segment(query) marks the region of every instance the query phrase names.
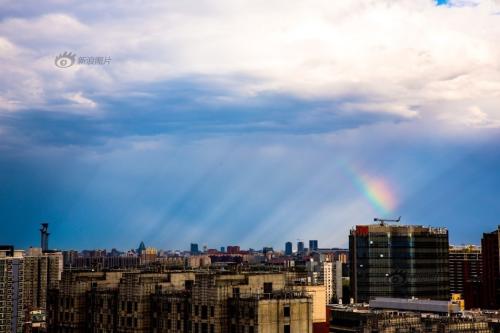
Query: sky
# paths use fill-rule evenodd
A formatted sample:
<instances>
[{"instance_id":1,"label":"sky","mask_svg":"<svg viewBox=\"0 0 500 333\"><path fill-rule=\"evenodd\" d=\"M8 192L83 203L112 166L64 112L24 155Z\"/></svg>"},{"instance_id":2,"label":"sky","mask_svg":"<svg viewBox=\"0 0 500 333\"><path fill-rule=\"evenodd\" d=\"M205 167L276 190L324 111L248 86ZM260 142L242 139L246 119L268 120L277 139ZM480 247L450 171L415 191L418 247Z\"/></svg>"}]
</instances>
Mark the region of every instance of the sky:
<instances>
[{"instance_id":1,"label":"sky","mask_svg":"<svg viewBox=\"0 0 500 333\"><path fill-rule=\"evenodd\" d=\"M62 0L32 1L0 0L0 243L23 248L39 245L39 223L50 222L50 247L59 249L136 248L140 242L162 249L187 249L192 241L213 248L230 245L257 248L272 246L281 249L286 241L317 239L320 247L346 247L349 230L357 224L370 224L374 218L401 218L402 223L449 228L451 244L480 243L482 233L496 230L500 217L500 1L363 0L343 1L314 1L284 0L82 1ZM74 65L58 68L57 57L66 52L76 55ZM79 63L88 58L102 59L95 64Z\"/></svg>"}]
</instances>

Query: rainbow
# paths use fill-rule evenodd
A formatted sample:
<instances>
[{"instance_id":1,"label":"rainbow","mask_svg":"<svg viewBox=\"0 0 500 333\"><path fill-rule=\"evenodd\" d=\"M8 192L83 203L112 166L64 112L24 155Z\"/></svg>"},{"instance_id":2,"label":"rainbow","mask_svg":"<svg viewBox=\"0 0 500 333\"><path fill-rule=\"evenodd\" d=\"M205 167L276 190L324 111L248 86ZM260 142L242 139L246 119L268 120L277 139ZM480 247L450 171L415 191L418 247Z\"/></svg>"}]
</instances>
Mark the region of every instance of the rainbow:
<instances>
[{"instance_id":1,"label":"rainbow","mask_svg":"<svg viewBox=\"0 0 500 333\"><path fill-rule=\"evenodd\" d=\"M372 205L378 213L386 215L394 212L394 211L397 206L397 200L392 187L388 182L388 181L379 177L371 177L366 173L359 171L351 165L343 164L344 168L349 175L349 177L354 185Z\"/></svg>"}]
</instances>

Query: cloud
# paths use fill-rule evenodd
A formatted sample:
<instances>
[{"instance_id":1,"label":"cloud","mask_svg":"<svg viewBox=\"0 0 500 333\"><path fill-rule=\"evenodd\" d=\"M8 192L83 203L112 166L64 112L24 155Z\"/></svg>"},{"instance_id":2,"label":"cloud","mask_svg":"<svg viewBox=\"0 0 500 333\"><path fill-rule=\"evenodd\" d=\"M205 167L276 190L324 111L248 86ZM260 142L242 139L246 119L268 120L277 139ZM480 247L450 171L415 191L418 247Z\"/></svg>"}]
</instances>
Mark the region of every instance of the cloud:
<instances>
[{"instance_id":1,"label":"cloud","mask_svg":"<svg viewBox=\"0 0 500 333\"><path fill-rule=\"evenodd\" d=\"M77 106L80 106L86 108L93 108L97 107L97 103L88 98L84 97L82 92L76 92L78 93L68 94L66 98L70 101L74 102Z\"/></svg>"},{"instance_id":2,"label":"cloud","mask_svg":"<svg viewBox=\"0 0 500 333\"><path fill-rule=\"evenodd\" d=\"M217 103L269 94L289 95L301 99L331 101L332 105L341 101L346 112L388 113L409 120L417 115L424 118L449 119L435 115L449 112L440 106L451 100L479 106L485 97L499 101L500 64L499 21L493 14L498 8L498 2L485 1L475 6L437 6L431 1L360 1L345 3L321 2L312 7L300 2L277 2L272 4L262 1L185 2L181 4L154 1L142 6L113 1L91 5L74 2L51 2L25 17L18 17L19 5L7 0L6 7L14 16L4 18L0 24L1 45L10 59L1 66L11 79L0 80L0 94L4 99L22 101L18 108L52 109L61 96L78 91L84 96L100 95L103 99L127 94L144 84L154 85L189 77L203 77L209 86L214 82L226 91L221 98L211 100ZM112 63L108 66L78 66L62 70L53 66L53 57L65 50L88 56L112 56ZM499 117L498 110L482 107L483 112L493 119ZM462 24L472 19L475 25ZM249 79L233 80L234 76ZM22 50L15 55L12 50Z\"/></svg>"}]
</instances>

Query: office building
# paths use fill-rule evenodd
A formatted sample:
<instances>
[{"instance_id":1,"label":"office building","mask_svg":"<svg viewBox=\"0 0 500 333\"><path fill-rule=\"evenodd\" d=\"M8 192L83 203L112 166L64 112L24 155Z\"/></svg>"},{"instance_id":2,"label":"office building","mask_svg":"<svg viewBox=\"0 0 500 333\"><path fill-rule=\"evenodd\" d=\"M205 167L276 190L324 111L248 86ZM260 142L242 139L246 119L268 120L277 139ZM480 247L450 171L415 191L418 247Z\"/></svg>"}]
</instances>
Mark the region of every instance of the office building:
<instances>
[{"instance_id":1,"label":"office building","mask_svg":"<svg viewBox=\"0 0 500 333\"><path fill-rule=\"evenodd\" d=\"M286 242L285 245L285 255L289 256L293 254L293 247L292 242Z\"/></svg>"},{"instance_id":2,"label":"office building","mask_svg":"<svg viewBox=\"0 0 500 333\"><path fill-rule=\"evenodd\" d=\"M190 253L193 254L198 254L199 252L199 247L197 243L191 243L190 248Z\"/></svg>"},{"instance_id":3,"label":"office building","mask_svg":"<svg viewBox=\"0 0 500 333\"><path fill-rule=\"evenodd\" d=\"M297 244L297 253L299 254L303 254L305 251L304 243L301 241L300 240Z\"/></svg>"},{"instance_id":4,"label":"office building","mask_svg":"<svg viewBox=\"0 0 500 333\"><path fill-rule=\"evenodd\" d=\"M350 231L349 242L350 272L351 296L357 302L366 302L375 297L424 298L443 300L449 299L448 253L449 249L447 229L408 225L404 226L387 225L381 224L359 225Z\"/></svg>"},{"instance_id":5,"label":"office building","mask_svg":"<svg viewBox=\"0 0 500 333\"><path fill-rule=\"evenodd\" d=\"M499 238L500 236L499 227L495 231L488 233L484 233L481 243L482 251L482 307L486 309L496 309L500 308L500 268L499 264L500 256L500 245Z\"/></svg>"},{"instance_id":6,"label":"office building","mask_svg":"<svg viewBox=\"0 0 500 333\"><path fill-rule=\"evenodd\" d=\"M482 271L482 263L481 248L473 245L468 245L466 246L450 246L449 257L450 294L461 294L465 302L465 306L467 309L480 307L480 290Z\"/></svg>"},{"instance_id":7,"label":"office building","mask_svg":"<svg viewBox=\"0 0 500 333\"><path fill-rule=\"evenodd\" d=\"M309 250L310 252L317 251L318 249L318 241L316 240L309 240Z\"/></svg>"}]
</instances>

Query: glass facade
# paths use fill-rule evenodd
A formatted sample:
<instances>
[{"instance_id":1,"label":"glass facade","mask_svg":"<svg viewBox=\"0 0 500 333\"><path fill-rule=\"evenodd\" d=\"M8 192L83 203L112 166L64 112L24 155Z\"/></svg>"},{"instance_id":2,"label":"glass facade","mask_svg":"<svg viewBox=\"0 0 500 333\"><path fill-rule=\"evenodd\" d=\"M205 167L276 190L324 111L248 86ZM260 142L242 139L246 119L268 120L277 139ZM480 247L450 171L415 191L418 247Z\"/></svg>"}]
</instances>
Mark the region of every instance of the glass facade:
<instances>
[{"instance_id":1,"label":"glass facade","mask_svg":"<svg viewBox=\"0 0 500 333\"><path fill-rule=\"evenodd\" d=\"M368 226L358 226L352 230L349 239L350 253L351 285L352 294L356 302L366 302L374 297L425 298L445 300L449 299L448 250L448 233L446 229L440 228L429 228L418 226L399 226L372 225Z\"/></svg>"}]
</instances>

